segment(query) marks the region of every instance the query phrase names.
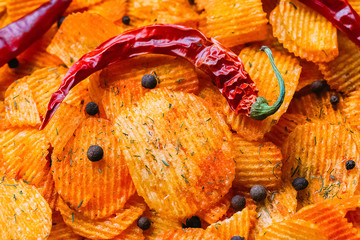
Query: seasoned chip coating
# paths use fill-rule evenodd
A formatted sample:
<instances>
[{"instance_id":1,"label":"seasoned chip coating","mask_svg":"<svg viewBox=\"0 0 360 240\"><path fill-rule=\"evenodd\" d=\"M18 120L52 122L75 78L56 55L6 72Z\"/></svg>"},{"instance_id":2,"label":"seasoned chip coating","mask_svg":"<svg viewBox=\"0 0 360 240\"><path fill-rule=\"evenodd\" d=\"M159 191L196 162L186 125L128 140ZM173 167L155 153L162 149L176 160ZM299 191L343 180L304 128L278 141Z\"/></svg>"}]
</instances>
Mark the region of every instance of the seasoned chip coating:
<instances>
[{"instance_id":1,"label":"seasoned chip coating","mask_svg":"<svg viewBox=\"0 0 360 240\"><path fill-rule=\"evenodd\" d=\"M282 155L280 149L271 142L248 142L234 133L233 139L233 143L235 147L235 152L234 159L236 162L236 172L233 187L244 188L250 188L255 185L261 185L269 190L277 188L280 184Z\"/></svg>"},{"instance_id":2,"label":"seasoned chip coating","mask_svg":"<svg viewBox=\"0 0 360 240\"><path fill-rule=\"evenodd\" d=\"M299 91L308 85L309 85L314 81L320 81L324 79L324 77L316 64L312 62L309 62L305 60L301 60L300 63L302 67L301 75L300 76L298 85L296 91Z\"/></svg>"},{"instance_id":3,"label":"seasoned chip coating","mask_svg":"<svg viewBox=\"0 0 360 240\"><path fill-rule=\"evenodd\" d=\"M198 24L199 16L194 9L187 0L175 0L171 1L167 0L130 0L126 3L128 8L126 13L130 18L130 27L139 27L151 24L159 23L166 24L177 24L196 28Z\"/></svg>"},{"instance_id":4,"label":"seasoned chip coating","mask_svg":"<svg viewBox=\"0 0 360 240\"><path fill-rule=\"evenodd\" d=\"M348 95L350 96L345 97L344 101L344 105L343 112L347 122L351 125L357 127L360 131L360 107L359 109L360 103L360 89L357 91L352 92Z\"/></svg>"},{"instance_id":5,"label":"seasoned chip coating","mask_svg":"<svg viewBox=\"0 0 360 240\"><path fill-rule=\"evenodd\" d=\"M220 2L215 0L209 0L203 4L205 9L202 15L199 28L206 36L214 38L219 41L227 47L231 47L249 42L265 40L270 35L268 21L265 13L262 8L262 4L261 0L249 0L240 2L235 0L225 0ZM206 1L199 1L200 3Z\"/></svg>"},{"instance_id":6,"label":"seasoned chip coating","mask_svg":"<svg viewBox=\"0 0 360 240\"><path fill-rule=\"evenodd\" d=\"M227 193L234 177L235 164L232 158L231 139L231 133L228 127L220 116L206 107L200 98L190 94L163 89L149 92L142 100L139 105L118 116L115 121L116 133L121 139L121 144L130 172L138 193L143 197L149 206L164 215L175 218L183 218L191 216L201 209L209 207Z\"/></svg>"},{"instance_id":7,"label":"seasoned chip coating","mask_svg":"<svg viewBox=\"0 0 360 240\"><path fill-rule=\"evenodd\" d=\"M275 223L268 227L264 229L257 239L258 240L283 239L296 240L326 240L329 238L324 233L317 225L307 221L296 219L288 219L290 220L285 220L281 222Z\"/></svg>"},{"instance_id":8,"label":"seasoned chip coating","mask_svg":"<svg viewBox=\"0 0 360 240\"><path fill-rule=\"evenodd\" d=\"M134 223L125 230L119 235L111 239L112 240L144 240L145 238L143 232L143 230L138 227L136 221Z\"/></svg>"},{"instance_id":9,"label":"seasoned chip coating","mask_svg":"<svg viewBox=\"0 0 360 240\"><path fill-rule=\"evenodd\" d=\"M197 216L205 221L209 224L212 224L218 221L226 214L230 207L231 201L233 195L230 193L228 193L219 201L214 205L210 207L207 209L202 209L195 215Z\"/></svg>"},{"instance_id":10,"label":"seasoned chip coating","mask_svg":"<svg viewBox=\"0 0 360 240\"><path fill-rule=\"evenodd\" d=\"M122 23L121 21L122 17L127 14L125 14L127 6L126 4L127 0L107 0L100 4L91 6L88 11L90 13L94 14L98 14L115 23L119 25L123 24Z\"/></svg>"},{"instance_id":11,"label":"seasoned chip coating","mask_svg":"<svg viewBox=\"0 0 360 240\"><path fill-rule=\"evenodd\" d=\"M48 240L65 240L63 239L70 240L80 240L83 238L80 236L75 234L70 227L66 225L64 221L60 212L56 211L52 213L52 226L50 234Z\"/></svg>"},{"instance_id":12,"label":"seasoned chip coating","mask_svg":"<svg viewBox=\"0 0 360 240\"><path fill-rule=\"evenodd\" d=\"M251 118L233 112L227 104L225 107L225 112L227 116L227 121L236 132L247 140L252 141L256 141L262 138L266 133L270 131L272 127L286 111L296 89L301 71L301 67L298 60L292 56L286 53L273 50L274 59L277 66L284 79L286 92L283 104L277 112L273 115L268 117L264 120L260 121L251 119ZM276 102L279 92L278 82L272 68L269 60L266 54L260 50L260 46L255 45L242 50L239 56L244 61L245 70L249 73L259 90L259 96L265 97L271 105Z\"/></svg>"},{"instance_id":13,"label":"seasoned chip coating","mask_svg":"<svg viewBox=\"0 0 360 240\"><path fill-rule=\"evenodd\" d=\"M353 195L358 185L359 173L358 166L351 170L346 170L345 166L346 160L352 160L356 162L356 165L360 164L360 155L351 132L341 125L333 125L326 123L310 123L296 127L282 146L283 159L287 159L283 166L282 173L283 178L291 182L297 177L304 177L309 183L306 189L298 192L299 204L303 206L321 201L325 199L340 198Z\"/></svg>"},{"instance_id":14,"label":"seasoned chip coating","mask_svg":"<svg viewBox=\"0 0 360 240\"><path fill-rule=\"evenodd\" d=\"M83 13L76 13L66 17L59 30L46 50L52 54L56 55L68 66L70 66L86 53L96 48L99 44L120 33L121 33L120 28L100 15L85 12ZM93 25L95 21L102 28L94 28Z\"/></svg>"},{"instance_id":15,"label":"seasoned chip coating","mask_svg":"<svg viewBox=\"0 0 360 240\"><path fill-rule=\"evenodd\" d=\"M270 22L272 26L274 36L291 52L300 57L313 62L328 62L334 59L338 55L337 38L337 30L327 19L315 11L296 0L280 0L279 5L274 9L270 15Z\"/></svg>"},{"instance_id":16,"label":"seasoned chip coating","mask_svg":"<svg viewBox=\"0 0 360 240\"><path fill-rule=\"evenodd\" d=\"M319 64L319 68L322 73L330 86L338 91L347 94L357 89L360 89L360 49L350 40L345 36L343 34L339 34L339 55L332 61L328 63L323 63Z\"/></svg>"},{"instance_id":17,"label":"seasoned chip coating","mask_svg":"<svg viewBox=\"0 0 360 240\"><path fill-rule=\"evenodd\" d=\"M252 223L253 225L252 219L256 217L256 212L253 210L251 210L247 207L240 211L235 213L231 218L212 224L211 225L207 227L206 231L216 236L220 239L222 240L226 240L231 239L232 236L237 235L246 238L244 239L248 239L250 230L253 226Z\"/></svg>"},{"instance_id":18,"label":"seasoned chip coating","mask_svg":"<svg viewBox=\"0 0 360 240\"><path fill-rule=\"evenodd\" d=\"M348 0L348 1L355 11L359 14L360 14L360 2L356 0Z\"/></svg>"},{"instance_id":19,"label":"seasoned chip coating","mask_svg":"<svg viewBox=\"0 0 360 240\"><path fill-rule=\"evenodd\" d=\"M0 222L2 225L0 229L0 235L2 239L24 239L25 235L27 239L46 239L50 233L51 227L51 210L46 202L35 187L26 184L22 181L9 180L3 177L0 184Z\"/></svg>"},{"instance_id":20,"label":"seasoned chip coating","mask_svg":"<svg viewBox=\"0 0 360 240\"><path fill-rule=\"evenodd\" d=\"M205 239L220 240L218 237L211 233L204 230L205 229L199 228L187 228L185 229L180 229L164 233L160 238L157 239L162 240L170 240L174 239L181 240L200 240Z\"/></svg>"},{"instance_id":21,"label":"seasoned chip coating","mask_svg":"<svg viewBox=\"0 0 360 240\"><path fill-rule=\"evenodd\" d=\"M55 189L55 184L53 178L53 174L52 174L50 166L45 169L45 174L38 184L35 185L38 190L43 197L47 202L52 210L54 210L56 206L58 198L58 195Z\"/></svg>"},{"instance_id":22,"label":"seasoned chip coating","mask_svg":"<svg viewBox=\"0 0 360 240\"><path fill-rule=\"evenodd\" d=\"M9 129L4 132L4 137L0 144L3 156L3 165L5 168L7 174L15 178L23 179L28 182L34 184L38 184L43 178L46 175L49 163L46 157L48 154L48 150L49 145L44 133L34 129Z\"/></svg>"},{"instance_id":23,"label":"seasoned chip coating","mask_svg":"<svg viewBox=\"0 0 360 240\"><path fill-rule=\"evenodd\" d=\"M24 83L16 81L9 87L5 94L6 118L12 126L18 127L35 126L40 125L40 118L38 110L31 91L28 85Z\"/></svg>"},{"instance_id":24,"label":"seasoned chip coating","mask_svg":"<svg viewBox=\"0 0 360 240\"><path fill-rule=\"evenodd\" d=\"M84 216L80 213L71 209L62 199L59 199L58 207L65 223L72 228L75 233L88 238L93 239L110 239L116 237L129 227L132 223L138 219L145 210L146 206L142 199L137 196L133 196L125 205L124 208L116 212L115 215L104 219L92 220Z\"/></svg>"},{"instance_id":25,"label":"seasoned chip coating","mask_svg":"<svg viewBox=\"0 0 360 240\"><path fill-rule=\"evenodd\" d=\"M55 185L58 192L65 201L69 203L72 208L82 213L86 217L93 219L108 217L123 207L126 201L134 194L135 190L124 158L120 150L118 140L114 135L114 131L107 120L96 118L89 118L80 125L66 145L64 151L59 152L59 154L53 154L52 167L54 174ZM87 156L87 151L91 145L98 145L103 149L104 153L103 158L97 162L91 162Z\"/></svg>"}]
</instances>

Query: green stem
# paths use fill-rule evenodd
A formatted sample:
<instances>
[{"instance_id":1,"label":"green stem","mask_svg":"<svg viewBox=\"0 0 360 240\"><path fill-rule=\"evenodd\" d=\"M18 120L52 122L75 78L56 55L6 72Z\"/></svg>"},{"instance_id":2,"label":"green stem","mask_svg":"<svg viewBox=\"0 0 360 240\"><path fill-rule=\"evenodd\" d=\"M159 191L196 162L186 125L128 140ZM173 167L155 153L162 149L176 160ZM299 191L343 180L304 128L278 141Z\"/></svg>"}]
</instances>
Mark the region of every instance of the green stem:
<instances>
[{"instance_id":1,"label":"green stem","mask_svg":"<svg viewBox=\"0 0 360 240\"><path fill-rule=\"evenodd\" d=\"M252 119L259 120L263 120L269 116L274 114L281 106L284 100L285 94L285 86L284 81L280 73L275 64L273 56L271 50L266 46L262 46L260 50L265 52L268 56L278 81L280 90L279 97L275 103L271 106L269 106L268 101L263 97L259 97L257 98L255 103L251 106L250 115L249 115Z\"/></svg>"}]
</instances>

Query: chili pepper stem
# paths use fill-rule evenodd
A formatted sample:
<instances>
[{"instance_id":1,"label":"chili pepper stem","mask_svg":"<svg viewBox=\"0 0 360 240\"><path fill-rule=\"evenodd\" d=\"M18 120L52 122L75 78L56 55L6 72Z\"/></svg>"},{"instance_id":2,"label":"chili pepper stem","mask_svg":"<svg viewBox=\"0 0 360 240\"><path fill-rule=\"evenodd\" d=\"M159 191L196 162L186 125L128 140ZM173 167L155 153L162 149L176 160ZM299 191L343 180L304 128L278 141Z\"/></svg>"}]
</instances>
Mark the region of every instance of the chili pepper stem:
<instances>
[{"instance_id":1,"label":"chili pepper stem","mask_svg":"<svg viewBox=\"0 0 360 240\"><path fill-rule=\"evenodd\" d=\"M279 96L276 102L271 106L269 106L268 101L263 97L257 97L256 102L251 106L250 115L249 115L252 119L259 120L263 120L269 116L272 115L277 112L277 111L281 106L284 100L285 94L285 86L284 81L281 74L277 68L275 64L273 56L271 50L266 46L262 46L260 50L265 52L268 56L278 81L280 90Z\"/></svg>"}]
</instances>

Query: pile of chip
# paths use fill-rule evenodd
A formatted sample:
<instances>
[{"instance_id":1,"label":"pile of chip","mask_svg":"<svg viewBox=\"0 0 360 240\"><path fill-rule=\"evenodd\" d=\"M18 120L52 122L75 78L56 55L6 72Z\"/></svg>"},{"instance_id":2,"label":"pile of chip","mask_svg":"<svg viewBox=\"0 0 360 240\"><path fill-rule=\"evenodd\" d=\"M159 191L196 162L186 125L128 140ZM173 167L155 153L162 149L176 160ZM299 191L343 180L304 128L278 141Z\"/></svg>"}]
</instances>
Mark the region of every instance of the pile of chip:
<instances>
[{"instance_id":1,"label":"pile of chip","mask_svg":"<svg viewBox=\"0 0 360 240\"><path fill-rule=\"evenodd\" d=\"M213 239L217 240L256 239L333 240L360 239L360 49L323 17L297 0L188 0L73 0L63 21L56 24L39 40L18 57L19 65L15 68L5 65L0 68L0 238L5 240L16 239L141 239ZM44 130L38 131L52 93L56 91L67 71L81 56L97 47L100 43L124 31L153 23L170 23L193 27L218 40L237 54L259 90L259 95L274 103L278 96L278 84L267 55L259 50L263 44L272 49L276 65L284 78L286 93L283 104L277 113L260 122L234 113L218 90L205 74L183 59L160 55L147 55L116 63L94 74L72 89ZM48 0L2 0L0 4L0 27L5 26L35 9ZM360 14L358 0L349 1Z\"/></svg>"}]
</instances>

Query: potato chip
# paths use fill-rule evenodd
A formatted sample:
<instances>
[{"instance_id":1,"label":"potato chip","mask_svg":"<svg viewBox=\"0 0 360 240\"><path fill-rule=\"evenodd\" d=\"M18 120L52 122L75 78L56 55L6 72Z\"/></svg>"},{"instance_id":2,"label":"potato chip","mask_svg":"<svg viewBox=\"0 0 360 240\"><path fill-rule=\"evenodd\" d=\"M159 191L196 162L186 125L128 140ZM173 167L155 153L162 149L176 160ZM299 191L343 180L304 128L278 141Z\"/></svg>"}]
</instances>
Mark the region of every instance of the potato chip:
<instances>
[{"instance_id":1,"label":"potato chip","mask_svg":"<svg viewBox=\"0 0 360 240\"><path fill-rule=\"evenodd\" d=\"M78 235L75 234L70 227L66 225L64 221L60 212L56 211L52 213L52 225L51 232L48 238L48 240L65 240L63 239L70 240L82 240L82 237Z\"/></svg>"},{"instance_id":2,"label":"potato chip","mask_svg":"<svg viewBox=\"0 0 360 240\"><path fill-rule=\"evenodd\" d=\"M237 235L246 238L244 239L248 239L249 233L251 228L253 227L251 219L256 217L256 212L252 210L250 210L246 207L241 211L235 213L231 218L212 224L208 227L207 227L206 231L211 233L216 236L220 239L222 240L226 240L230 239L235 235Z\"/></svg>"},{"instance_id":3,"label":"potato chip","mask_svg":"<svg viewBox=\"0 0 360 240\"><path fill-rule=\"evenodd\" d=\"M227 193L233 180L235 164L232 158L232 151L230 143L231 133L228 127L220 116L205 107L200 98L190 94L163 89L149 92L142 100L139 105L120 115L115 119L116 134L121 140L121 144L130 172L138 193L143 197L149 206L165 216L176 218L183 218L191 216L201 209L209 207Z\"/></svg>"},{"instance_id":4,"label":"potato chip","mask_svg":"<svg viewBox=\"0 0 360 240\"><path fill-rule=\"evenodd\" d=\"M4 138L0 146L2 150L5 169L7 174L16 178L22 179L33 184L38 184L46 174L49 163L46 157L48 154L48 150L49 145L45 137L44 133L34 129L10 129L4 133Z\"/></svg>"},{"instance_id":5,"label":"potato chip","mask_svg":"<svg viewBox=\"0 0 360 240\"><path fill-rule=\"evenodd\" d=\"M6 117L6 110L5 112L6 107L4 101L0 101L0 131L9 129L10 127L11 129L11 125L9 121Z\"/></svg>"},{"instance_id":6,"label":"potato chip","mask_svg":"<svg viewBox=\"0 0 360 240\"><path fill-rule=\"evenodd\" d=\"M70 13L76 11L82 10L92 6L99 3L103 2L103 0L73 0L72 2L66 11L66 13Z\"/></svg>"},{"instance_id":7,"label":"potato chip","mask_svg":"<svg viewBox=\"0 0 360 240\"><path fill-rule=\"evenodd\" d=\"M298 97L294 98L289 106L288 113L296 114L300 114L304 116L312 121L325 121L329 122L333 124L342 124L346 121L340 111L342 104L343 100L341 95L335 92L331 91L325 91L320 94L311 93ZM333 106L330 101L332 95L338 96L340 101L337 105Z\"/></svg>"},{"instance_id":8,"label":"potato chip","mask_svg":"<svg viewBox=\"0 0 360 240\"><path fill-rule=\"evenodd\" d=\"M360 89L360 66L359 68L360 60L360 49L350 40L345 36L339 33L339 56L329 63L325 63L319 64L319 68L322 73L330 86L338 91L347 94L357 89Z\"/></svg>"},{"instance_id":9,"label":"potato chip","mask_svg":"<svg viewBox=\"0 0 360 240\"><path fill-rule=\"evenodd\" d=\"M58 192L61 196L70 206L83 214L86 218L95 219L108 217L123 207L126 201L134 194L135 190L126 163L119 146L118 140L114 135L114 131L107 120L95 118L89 118L80 125L66 145L64 151L59 152L59 154L53 154L52 163L52 169L54 173L55 186ZM91 162L87 157L87 151L91 145L97 145L103 148L104 154L103 158L97 162Z\"/></svg>"},{"instance_id":10,"label":"potato chip","mask_svg":"<svg viewBox=\"0 0 360 240\"><path fill-rule=\"evenodd\" d=\"M358 231L359 233L360 229L360 208L355 209L357 210L347 212L346 217L349 223L350 221L353 225Z\"/></svg>"},{"instance_id":11,"label":"potato chip","mask_svg":"<svg viewBox=\"0 0 360 240\"><path fill-rule=\"evenodd\" d=\"M111 239L112 240L125 240L123 239L130 240L144 240L145 238L143 234L143 230L138 227L136 221L134 223L125 230L119 235Z\"/></svg>"},{"instance_id":12,"label":"potato chip","mask_svg":"<svg viewBox=\"0 0 360 240\"><path fill-rule=\"evenodd\" d=\"M254 120L250 118L233 112L227 104L225 107L225 112L227 116L227 121L236 132L247 140L252 141L256 141L262 138L266 133L270 131L272 126L275 125L283 113L285 113L296 89L301 71L301 67L297 59L286 53L275 51L273 51L275 62L284 79L286 92L284 102L278 111L273 115L268 117L263 121ZM239 56L244 61L245 70L249 73L259 90L259 96L265 97L271 105L276 102L279 92L278 82L274 73L267 55L261 51L259 46L252 46L242 50Z\"/></svg>"},{"instance_id":13,"label":"potato chip","mask_svg":"<svg viewBox=\"0 0 360 240\"><path fill-rule=\"evenodd\" d=\"M2 239L24 239L25 236L28 239L46 239L50 233L51 227L51 210L45 200L41 196L36 188L26 184L22 181L9 180L3 177L0 186L0 224L1 222L0 234Z\"/></svg>"},{"instance_id":14,"label":"potato chip","mask_svg":"<svg viewBox=\"0 0 360 240\"><path fill-rule=\"evenodd\" d=\"M296 219L297 220L291 219L276 223L274 223L268 227L264 229L257 239L258 240L282 239L303 240L327 240L328 238L324 233L317 225L307 221Z\"/></svg>"},{"instance_id":15,"label":"potato chip","mask_svg":"<svg viewBox=\"0 0 360 240\"><path fill-rule=\"evenodd\" d=\"M35 185L38 190L43 197L47 202L52 210L54 210L56 206L58 198L58 195L55 189L55 184L53 178L53 174L52 174L50 166L44 170L45 172L45 174L38 184Z\"/></svg>"},{"instance_id":16,"label":"potato chip","mask_svg":"<svg viewBox=\"0 0 360 240\"><path fill-rule=\"evenodd\" d=\"M236 169L233 187L247 188L249 189L255 185L261 185L270 190L278 187L280 183L282 155L280 149L271 142L247 142L237 135L233 135L233 142L235 149L234 159L236 163Z\"/></svg>"},{"instance_id":17,"label":"potato chip","mask_svg":"<svg viewBox=\"0 0 360 240\"><path fill-rule=\"evenodd\" d=\"M127 5L126 4L126 0L107 0L100 4L96 5L93 6L89 8L88 12L94 14L98 14L111 21L119 25L123 24L122 23L121 21L122 17L127 14L125 14Z\"/></svg>"},{"instance_id":18,"label":"potato chip","mask_svg":"<svg viewBox=\"0 0 360 240\"><path fill-rule=\"evenodd\" d=\"M205 231L204 229L200 228L188 228L184 229L179 229L177 230L164 233L160 238L157 239L162 240L170 240L174 239L179 240L199 240L206 239L219 240L219 238L213 234Z\"/></svg>"},{"instance_id":19,"label":"potato chip","mask_svg":"<svg viewBox=\"0 0 360 240\"><path fill-rule=\"evenodd\" d=\"M31 91L29 87L26 83L18 82L14 82L8 89L5 94L5 102L6 108L5 110L6 114L5 116L12 126L20 127L27 126L35 126L40 125L40 118L38 110Z\"/></svg>"},{"instance_id":20,"label":"potato chip","mask_svg":"<svg viewBox=\"0 0 360 240\"><path fill-rule=\"evenodd\" d=\"M70 139L77 128L85 119L85 115L81 108L72 106L66 103L62 103L52 118L49 123L44 129L45 134L51 145L55 149L53 151L55 155L59 154L64 148L67 143ZM63 121L67 119L72 121Z\"/></svg>"},{"instance_id":21,"label":"potato chip","mask_svg":"<svg viewBox=\"0 0 360 240\"><path fill-rule=\"evenodd\" d=\"M26 15L36 9L44 3L48 2L48 0L7 0L7 7L8 17L10 18L11 22L13 22Z\"/></svg>"},{"instance_id":22,"label":"potato chip","mask_svg":"<svg viewBox=\"0 0 360 240\"><path fill-rule=\"evenodd\" d=\"M159 214L159 213L152 209L147 209L143 214L143 216L147 217L150 221L151 223L151 227L147 230L143 232L144 235L147 240L157 240L166 233L171 232L173 232L177 230L182 230L182 225L179 220L174 219L170 219L163 216Z\"/></svg>"},{"instance_id":23,"label":"potato chip","mask_svg":"<svg viewBox=\"0 0 360 240\"><path fill-rule=\"evenodd\" d=\"M220 220L227 212L229 210L232 197L232 194L228 193L219 201L214 205L210 207L207 209L202 209L195 215L197 216L205 221L209 224L215 223L216 222Z\"/></svg>"},{"instance_id":24,"label":"potato chip","mask_svg":"<svg viewBox=\"0 0 360 240\"><path fill-rule=\"evenodd\" d=\"M360 111L359 107L360 103L360 90L352 92L344 99L344 107L343 109L344 117L346 117L346 121L351 125L357 127L360 131Z\"/></svg>"},{"instance_id":25,"label":"potato chip","mask_svg":"<svg viewBox=\"0 0 360 240\"><path fill-rule=\"evenodd\" d=\"M101 43L118 34L121 33L120 28L100 15L85 12L83 13L76 13L66 17L59 30L46 50L50 53L56 55L68 66L70 66L82 56L97 47ZM94 28L93 25L95 21L102 28Z\"/></svg>"},{"instance_id":26,"label":"potato chip","mask_svg":"<svg viewBox=\"0 0 360 240\"><path fill-rule=\"evenodd\" d=\"M358 239L358 235L357 231L352 224L347 221L345 217L345 212L343 212L339 209L335 203L340 201L336 199L334 200L328 200L324 201L311 205L305 207L299 210L294 216L295 219L301 219L312 222L319 226L319 227L328 238L336 240Z\"/></svg>"},{"instance_id":27,"label":"potato chip","mask_svg":"<svg viewBox=\"0 0 360 240\"><path fill-rule=\"evenodd\" d=\"M355 11L359 14L360 14L360 2L356 0L348 0L348 1Z\"/></svg>"},{"instance_id":28,"label":"potato chip","mask_svg":"<svg viewBox=\"0 0 360 240\"><path fill-rule=\"evenodd\" d=\"M324 77L318 68L318 67L315 63L306 61L307 60L302 60L300 63L302 67L301 75L300 76L298 85L296 91L299 91L308 85L309 85L314 81L319 81L323 80Z\"/></svg>"},{"instance_id":29,"label":"potato chip","mask_svg":"<svg viewBox=\"0 0 360 240\"><path fill-rule=\"evenodd\" d=\"M313 62L328 62L334 59L338 55L337 38L337 30L327 19L315 11L296 0L281 0L278 6L274 9L270 15L270 20L273 30L273 35L291 52L300 57Z\"/></svg>"},{"instance_id":30,"label":"potato chip","mask_svg":"<svg viewBox=\"0 0 360 240\"><path fill-rule=\"evenodd\" d=\"M129 0L127 3L128 11L127 9L127 14L130 18L130 27L138 27L156 23L169 24L177 24L196 28L199 20L199 16L189 3L187 0L177 0L173 1L157 0Z\"/></svg>"},{"instance_id":31,"label":"potato chip","mask_svg":"<svg viewBox=\"0 0 360 240\"><path fill-rule=\"evenodd\" d=\"M50 99L52 94L57 90L61 83L61 82L67 71L67 69L63 67L48 67L46 68L40 69L34 72L29 76L20 80L28 84L28 85L31 90L32 94L37 106L37 108L41 117L44 117L48 106L48 103Z\"/></svg>"},{"instance_id":32,"label":"potato chip","mask_svg":"<svg viewBox=\"0 0 360 240\"><path fill-rule=\"evenodd\" d=\"M268 21L266 17L266 14L263 10L261 0L254 0L242 1L241 3L234 0L227 0L220 2L212 0L204 4L205 11L203 12L199 27L199 28L206 36L214 38L219 41L227 47L231 47L249 42L265 40L269 35L269 30ZM247 14L250 10L251 14Z\"/></svg>"},{"instance_id":33,"label":"potato chip","mask_svg":"<svg viewBox=\"0 0 360 240\"><path fill-rule=\"evenodd\" d=\"M309 183L307 188L299 192L299 204L303 206L321 201L325 199L340 198L353 195L358 184L359 170L357 167L351 170L346 170L345 166L346 160L353 160L358 164L360 157L356 144L352 135L344 126L338 125L332 125L328 123L310 123L296 127L282 146L282 151L285 161L282 168L283 178L291 182L297 177L304 177Z\"/></svg>"},{"instance_id":34,"label":"potato chip","mask_svg":"<svg viewBox=\"0 0 360 240\"><path fill-rule=\"evenodd\" d=\"M306 116L299 114L284 113L286 114L282 115L277 124L272 127L270 132L265 135L265 137L276 145L278 146L282 146L282 145L290 133L299 125L305 124L307 121L311 121L311 119L306 117Z\"/></svg>"},{"instance_id":35,"label":"potato chip","mask_svg":"<svg viewBox=\"0 0 360 240\"><path fill-rule=\"evenodd\" d=\"M88 102L89 102L90 97L88 91L88 81L86 80L84 80L71 89L69 93L65 98L63 101L63 102L73 106L77 106L78 107L84 105L85 101Z\"/></svg>"},{"instance_id":36,"label":"potato chip","mask_svg":"<svg viewBox=\"0 0 360 240\"><path fill-rule=\"evenodd\" d=\"M110 239L116 237L129 227L135 221L139 218L144 211L146 207L146 205L141 198L136 196L131 199L125 204L124 208L116 212L115 215L104 219L92 220L84 216L80 213L71 209L62 199L59 199L58 206L63 217L65 223L72 228L75 233L88 238L93 239Z\"/></svg>"}]
</instances>

